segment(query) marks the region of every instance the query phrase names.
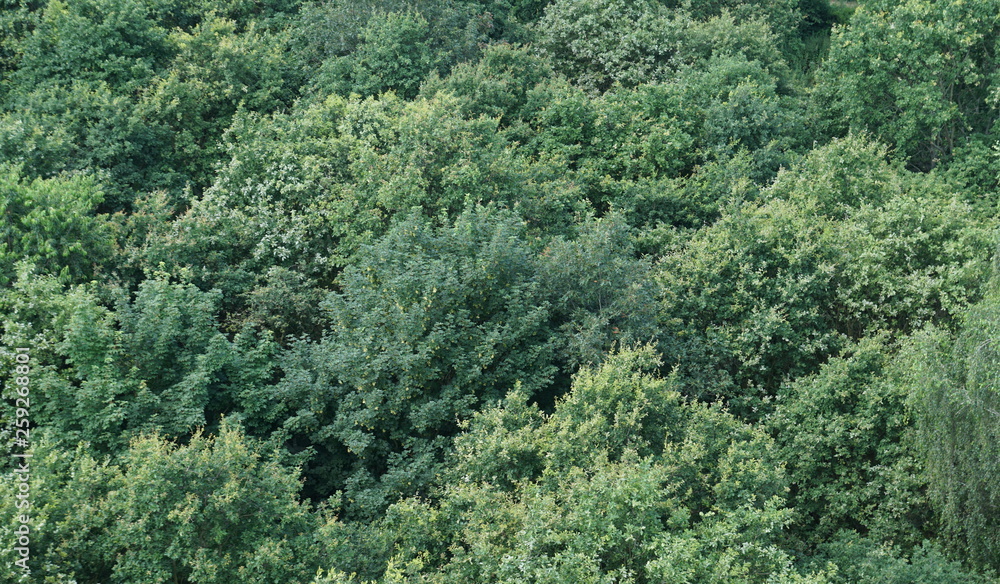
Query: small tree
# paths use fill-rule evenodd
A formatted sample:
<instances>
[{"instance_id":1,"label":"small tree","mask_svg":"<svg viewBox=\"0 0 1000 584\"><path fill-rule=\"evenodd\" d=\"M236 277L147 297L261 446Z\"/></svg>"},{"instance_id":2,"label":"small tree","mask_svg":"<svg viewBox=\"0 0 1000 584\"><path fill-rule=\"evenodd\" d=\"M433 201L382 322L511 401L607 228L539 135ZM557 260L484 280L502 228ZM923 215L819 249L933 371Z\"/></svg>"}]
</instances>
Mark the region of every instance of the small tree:
<instances>
[{"instance_id":1,"label":"small tree","mask_svg":"<svg viewBox=\"0 0 1000 584\"><path fill-rule=\"evenodd\" d=\"M10 284L15 277L14 263L21 260L32 262L39 271L57 276L64 282L79 282L95 276L99 270L98 266L109 259L111 250L108 240L110 232L106 216L97 214L96 209L105 196L94 177L81 175L29 180L22 175L20 168L3 163L0 167L0 284Z\"/></svg>"},{"instance_id":2,"label":"small tree","mask_svg":"<svg viewBox=\"0 0 1000 584\"><path fill-rule=\"evenodd\" d=\"M236 424L224 423L215 437L198 432L184 445L172 442L154 434L135 439L119 463L93 459L84 444L74 452L66 451L40 433L31 463L33 495L28 513L32 521L32 581L174 584L226 584L236 582L259 584L288 584L309 582L319 566L321 549L314 544L321 521L298 497L300 487L298 469L282 466L258 442L246 437ZM15 498L7 489L16 484L7 477L0 486L5 495L0 507L3 518L0 533L9 533L16 521Z\"/></svg>"},{"instance_id":3,"label":"small tree","mask_svg":"<svg viewBox=\"0 0 1000 584\"><path fill-rule=\"evenodd\" d=\"M244 437L241 429L224 424L216 438L197 433L186 446L175 445L154 435L136 440L131 446L119 480L106 499L107 511L117 519L109 528L107 549L114 555L114 580L119 581L215 583L236 582L274 583L305 582L315 571L315 557L310 557L307 543L318 525L306 505L298 500L298 473L266 458L259 445Z\"/></svg>"}]
</instances>

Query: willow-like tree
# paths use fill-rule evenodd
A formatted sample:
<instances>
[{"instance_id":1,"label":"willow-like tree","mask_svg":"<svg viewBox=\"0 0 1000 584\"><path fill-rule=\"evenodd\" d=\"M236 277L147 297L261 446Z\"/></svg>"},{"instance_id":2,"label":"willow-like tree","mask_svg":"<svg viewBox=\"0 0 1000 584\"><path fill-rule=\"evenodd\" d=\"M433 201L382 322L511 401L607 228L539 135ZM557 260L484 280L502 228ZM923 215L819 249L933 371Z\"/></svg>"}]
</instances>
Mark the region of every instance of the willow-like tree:
<instances>
[{"instance_id":1,"label":"willow-like tree","mask_svg":"<svg viewBox=\"0 0 1000 584\"><path fill-rule=\"evenodd\" d=\"M995 279L985 299L968 310L961 332L954 339L941 330L928 330L918 337L913 349L911 380L932 497L943 520L946 534L954 548L979 564L1000 568L1000 487L996 480L1000 470L1000 356L1000 292Z\"/></svg>"}]
</instances>

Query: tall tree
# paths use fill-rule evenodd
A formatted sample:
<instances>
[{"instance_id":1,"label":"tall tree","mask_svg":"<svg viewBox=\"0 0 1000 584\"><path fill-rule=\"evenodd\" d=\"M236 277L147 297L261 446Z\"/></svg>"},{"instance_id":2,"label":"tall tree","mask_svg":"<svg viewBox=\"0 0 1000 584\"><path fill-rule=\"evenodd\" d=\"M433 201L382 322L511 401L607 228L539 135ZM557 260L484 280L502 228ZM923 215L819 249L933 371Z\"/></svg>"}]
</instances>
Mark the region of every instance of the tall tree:
<instances>
[{"instance_id":1,"label":"tall tree","mask_svg":"<svg viewBox=\"0 0 1000 584\"><path fill-rule=\"evenodd\" d=\"M1000 491L994 478L1000 470L1000 447L997 440L1000 431L1000 289L995 276L986 297L967 311L960 332L954 337L942 330L930 329L917 336L907 360L910 364L910 381L917 411L921 442L925 456L932 497L942 517L947 535L955 551L981 565L1000 568Z\"/></svg>"},{"instance_id":2,"label":"tall tree","mask_svg":"<svg viewBox=\"0 0 1000 584\"><path fill-rule=\"evenodd\" d=\"M831 44L830 55L817 75L818 118L825 120L834 132L867 131L893 145L914 169L928 170L950 159L955 150L974 135L991 132L1000 114L996 94L1000 45L1000 4L994 0L979 2L941 2L928 0L880 1L860 5L848 26L836 29Z\"/></svg>"}]
</instances>

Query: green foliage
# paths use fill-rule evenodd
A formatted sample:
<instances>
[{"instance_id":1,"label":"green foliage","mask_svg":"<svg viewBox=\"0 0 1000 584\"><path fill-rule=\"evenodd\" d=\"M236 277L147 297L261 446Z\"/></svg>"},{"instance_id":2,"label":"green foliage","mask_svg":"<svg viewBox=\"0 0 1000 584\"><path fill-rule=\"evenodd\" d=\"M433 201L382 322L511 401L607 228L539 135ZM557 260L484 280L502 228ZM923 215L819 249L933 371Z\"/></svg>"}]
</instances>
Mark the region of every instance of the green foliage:
<instances>
[{"instance_id":1,"label":"green foliage","mask_svg":"<svg viewBox=\"0 0 1000 584\"><path fill-rule=\"evenodd\" d=\"M13 76L15 84L26 94L39 86L64 83L73 80L106 82L112 88L133 91L142 87L170 55L166 30L155 21L146 3L129 0L85 0L66 2L49 1L39 22L21 47L22 55L18 72Z\"/></svg>"},{"instance_id":2,"label":"green foliage","mask_svg":"<svg viewBox=\"0 0 1000 584\"><path fill-rule=\"evenodd\" d=\"M502 44L486 47L480 60L475 63L465 63L458 65L446 78L430 77L421 89L422 95L431 96L440 91L446 91L458 98L457 108L466 116L472 118L480 116L499 119L501 129L522 120L526 114L522 110L527 104L529 92L545 79L553 75L550 64L526 48Z\"/></svg>"},{"instance_id":3,"label":"green foliage","mask_svg":"<svg viewBox=\"0 0 1000 584\"><path fill-rule=\"evenodd\" d=\"M631 91L614 92L589 101L588 105L594 116L590 129L590 134L577 139L585 155L577 163L581 177L597 183L599 189L609 177L627 182L662 176L675 176L690 168L693 145L689 120L678 117L670 96L659 93L655 87L646 87ZM550 108L546 108L537 119L540 137L547 138L546 133L560 131L558 120L549 120Z\"/></svg>"},{"instance_id":4,"label":"green foliage","mask_svg":"<svg viewBox=\"0 0 1000 584\"><path fill-rule=\"evenodd\" d=\"M520 150L551 164L565 167L593 206L602 212L611 207L634 215L633 208L642 207L642 215L632 219L634 225L661 221L676 225L698 225L718 213L719 189L728 197L732 179L712 176L722 170L715 163L741 174L743 178L762 184L772 179L779 166L789 161L789 151L800 146L805 139L792 130L800 118L797 99L779 94L774 76L759 63L739 56L710 58L701 69L685 69L676 82L615 89L595 98L559 79L539 84L527 93L520 120L512 120L504 135L525 145Z\"/></svg>"},{"instance_id":5,"label":"green foliage","mask_svg":"<svg viewBox=\"0 0 1000 584\"><path fill-rule=\"evenodd\" d=\"M394 98L356 102L345 115L344 128L353 138L349 165L354 184L345 185L342 193L345 216L352 218L341 243L348 251L386 232L395 213L418 206L429 216L445 213L454 218L469 202L494 202L515 210L536 229L551 233L566 229L575 214L587 208L578 193L558 175L563 169L547 164L535 164L519 152L498 133L498 120L485 118L466 119L456 112L458 99L439 92L430 100L419 99L407 104L396 102Z\"/></svg>"},{"instance_id":6,"label":"green foliage","mask_svg":"<svg viewBox=\"0 0 1000 584\"><path fill-rule=\"evenodd\" d=\"M997 568L996 475L997 286L985 284L997 240L998 0L873 0L863 3L816 0L0 0L0 347L30 347L34 460L32 582L653 582L790 584L988 582L970 571ZM11 537L13 497L0 496L0 536ZM15 403L0 403L0 438L10 442ZM14 354L0 349L0 369L10 371ZM306 498L346 519L311 512Z\"/></svg>"},{"instance_id":7,"label":"green foliage","mask_svg":"<svg viewBox=\"0 0 1000 584\"><path fill-rule=\"evenodd\" d=\"M135 113L132 99L115 93L105 81L74 80L63 83L37 86L30 94L18 99L14 107L0 118L0 155L5 160L20 165L25 176L49 178L63 171L99 171L108 197L104 208L119 209L126 205L130 197L125 185L147 181L154 189L170 183L169 178L157 170L156 136Z\"/></svg>"},{"instance_id":8,"label":"green foliage","mask_svg":"<svg viewBox=\"0 0 1000 584\"><path fill-rule=\"evenodd\" d=\"M47 582L93 581L110 582L112 564L107 561L104 547L106 531L115 520L100 503L121 475L117 467L93 459L85 443L69 450L51 439L41 427L32 430L32 456L29 460L31 489L28 506L16 507L23 499L17 499L18 476L5 467L0 484L0 534L13 542L15 529L21 525L20 516L26 515L30 532L30 575L9 571L10 582ZM19 555L8 544L0 554L10 567Z\"/></svg>"},{"instance_id":9,"label":"green foliage","mask_svg":"<svg viewBox=\"0 0 1000 584\"><path fill-rule=\"evenodd\" d=\"M249 294L269 266L278 264L322 285L360 247L387 231L397 210L420 205L430 217L444 211L454 217L468 201L497 201L518 210L542 236L567 231L568 220L591 204L602 210L610 206L627 209L641 197L655 197L666 221L682 222L714 213L715 200L707 200L703 211L675 192L664 196L660 177L680 174L695 162L690 147L697 145L707 158L734 157L733 150L774 146L770 137L790 119L779 107L772 83L759 134L733 122L723 128L718 112L729 103L728 83L737 84L748 71L767 83L768 74L755 64L734 65L679 95L667 86L609 95L596 101L560 82L541 81L546 64L520 50L501 47L490 49L476 68L460 67L452 76L432 82L424 92L430 97L406 104L390 93L379 99L342 101L336 97L272 117L238 116L229 135L231 157L204 199L159 242L142 262L151 270L160 265L188 264L202 286L222 288L229 302ZM676 119L676 103L706 103L684 120ZM689 133L710 127L709 137L694 144ZM240 302L232 311L246 313L245 303ZM578 171L566 178L565 165ZM730 116L743 114L730 108Z\"/></svg>"},{"instance_id":10,"label":"green foliage","mask_svg":"<svg viewBox=\"0 0 1000 584\"><path fill-rule=\"evenodd\" d=\"M476 60L483 45L500 38L523 43L518 25L509 18L510 6L490 6L475 2L448 0L376 0L354 1L334 0L303 4L299 19L290 28L293 39L294 54L310 69L326 62L325 68L350 77L349 65L361 63L354 52L367 52L369 59L362 66L366 70L361 74L371 81L381 72L370 68L375 62L369 58L390 58L393 46L401 50L412 46L410 42L417 40L417 46L430 52L422 57L431 59L433 67L446 71L458 63ZM401 68L390 62L383 62L397 72L418 70L422 63L410 61L409 67ZM319 86L328 88L331 81L328 76ZM409 60L410 55L401 53L400 58Z\"/></svg>"},{"instance_id":11,"label":"green foliage","mask_svg":"<svg viewBox=\"0 0 1000 584\"><path fill-rule=\"evenodd\" d=\"M665 107L663 95L653 90L624 91L593 98L559 78L539 84L528 92L523 110L524 124L514 125L506 134L523 145L519 150L563 173L595 209L603 212L620 201L629 201L636 196L628 191L638 190L652 179L677 174L690 167L692 139L684 123Z\"/></svg>"},{"instance_id":12,"label":"green foliage","mask_svg":"<svg viewBox=\"0 0 1000 584\"><path fill-rule=\"evenodd\" d=\"M296 495L299 489L296 472L264 457L259 446L244 438L240 430L223 425L217 438L196 434L186 446L172 444L154 436L133 442L123 468L120 483L106 498L107 512L120 519L110 528L108 543L115 560L113 578L122 581L162 581L184 579L194 582L304 582L315 568L315 553L308 544L316 521Z\"/></svg>"},{"instance_id":13,"label":"green foliage","mask_svg":"<svg viewBox=\"0 0 1000 584\"><path fill-rule=\"evenodd\" d=\"M355 51L348 56L335 58L325 64L319 75L321 84L328 86L330 91L345 95L357 93L363 96L376 95L392 89L406 99L415 96L422 81L436 65L429 42L430 36L428 22L418 13L393 12L386 14L374 14L361 33L361 42Z\"/></svg>"},{"instance_id":14,"label":"green foliage","mask_svg":"<svg viewBox=\"0 0 1000 584\"><path fill-rule=\"evenodd\" d=\"M673 11L651 0L560 0L550 6L537 27L539 47L551 57L557 69L590 91L605 91L617 82L625 86L666 81L686 67L697 67L713 56L743 55L749 60L757 60L770 70L784 74L786 67L776 46L780 42L763 19L755 18L739 18L727 10L710 16L693 15L683 10Z\"/></svg>"},{"instance_id":15,"label":"green foliage","mask_svg":"<svg viewBox=\"0 0 1000 584\"><path fill-rule=\"evenodd\" d=\"M183 169L183 178L203 187L211 182L213 167L221 157L225 147L219 138L229 126L235 112L240 109L268 112L290 105L302 80L300 75L285 63L284 38L257 30L252 24L244 31L237 31L236 22L208 16L189 32L175 31L168 37L176 56L163 72L153 80L136 106L138 115L159 133L158 145L165 150L161 164L172 172Z\"/></svg>"},{"instance_id":16,"label":"green foliage","mask_svg":"<svg viewBox=\"0 0 1000 584\"><path fill-rule=\"evenodd\" d=\"M629 218L629 223L642 229L638 237L645 241L643 251L658 257L663 254L665 247L660 240L664 230L697 228L710 224L719 218L724 204L733 200L752 200L757 198L760 188L750 177L755 174L753 161L748 153L742 151L730 159L713 161L697 167L694 173L690 176L641 182L624 192L625 197L612 199L613 208L620 211Z\"/></svg>"},{"instance_id":17,"label":"green foliage","mask_svg":"<svg viewBox=\"0 0 1000 584\"><path fill-rule=\"evenodd\" d=\"M925 478L912 436L912 420L907 405L907 389L900 379L900 366L892 366L896 351L882 338L867 338L851 349L849 356L831 359L814 375L802 377L780 390L775 410L765 421L780 448L782 460L786 460L792 491L790 501L797 513L795 532L806 544L814 546L833 539L840 530L852 530L870 535L873 541L891 541L906 547L916 546L933 530L932 514L925 496Z\"/></svg>"},{"instance_id":18,"label":"green foliage","mask_svg":"<svg viewBox=\"0 0 1000 584\"><path fill-rule=\"evenodd\" d=\"M67 439L74 437L106 447L118 448L127 438L127 433L156 428L171 436L182 435L206 423L206 409L211 401L220 399L212 387L221 361L225 360L228 344L216 331L213 319L217 295L198 291L193 286L171 285L161 279L143 282L133 302L121 305L114 314L97 305L93 297L82 296L69 316L60 348L75 371L57 393L53 392L47 399L53 421L57 421Z\"/></svg>"},{"instance_id":19,"label":"green foliage","mask_svg":"<svg viewBox=\"0 0 1000 584\"><path fill-rule=\"evenodd\" d=\"M770 198L764 203L735 203L724 211L721 219L698 233L661 262L663 290L662 337L668 364L677 364L695 396L727 395L734 410L752 418L785 379L814 372L821 363L853 340L882 328L906 332L930 321L944 321L979 295L979 285L989 268L981 250L991 247L995 235L985 226L975 227L968 206L932 182L889 167L877 148L854 136L814 151L792 170L784 173L761 196Z\"/></svg>"},{"instance_id":20,"label":"green foliage","mask_svg":"<svg viewBox=\"0 0 1000 584\"><path fill-rule=\"evenodd\" d=\"M456 112L455 98L443 93L407 104L390 93L379 99L347 100L337 97L299 107L287 114L237 116L227 138L231 160L218 171L215 183L187 212L172 223L141 227L135 214L121 234L130 274L162 270L181 278L184 272L203 289L221 289L228 330L236 331L247 322L268 326L283 334L316 333L318 325L313 300L362 246L374 242L390 229L399 211L419 206L427 216L457 216L469 201L495 201L520 212L536 234L567 233L574 214L587 208L578 191L558 175L555 166L534 163L514 150L498 132L496 120L481 118L467 119ZM285 305L267 302L274 287L292 291L299 300ZM142 204L142 216L164 212L144 209L156 199ZM274 310L284 313L277 321L265 313Z\"/></svg>"},{"instance_id":21,"label":"green foliage","mask_svg":"<svg viewBox=\"0 0 1000 584\"><path fill-rule=\"evenodd\" d=\"M514 0L509 2L512 6L514 15L524 22L533 22L538 20L542 15L546 7L553 2L551 0Z\"/></svg>"},{"instance_id":22,"label":"green foliage","mask_svg":"<svg viewBox=\"0 0 1000 584\"><path fill-rule=\"evenodd\" d=\"M284 41L280 36L260 32L252 25L240 32L234 22L210 16L187 32L178 28L170 33L157 19L185 18L164 15L158 6L124 0L91 0L69 3L51 2L33 34L22 43L21 68L11 75L7 111L0 121L0 155L23 165L25 175L47 177L64 170L106 170L109 209L128 208L136 190L170 189L177 199L187 184L202 189L210 179L210 172L222 151L218 140L237 108L270 111L290 103L302 78L284 62Z\"/></svg>"},{"instance_id":23,"label":"green foliage","mask_svg":"<svg viewBox=\"0 0 1000 584\"><path fill-rule=\"evenodd\" d=\"M468 120L454 115L454 98L439 94L433 100L418 100L409 104L366 101L353 108L345 122L352 125L355 139L350 168L359 184L346 194L354 199L353 204L373 216L367 226L360 220L355 228L375 229L374 234L384 233L391 213L420 206L429 217L444 212L454 216L467 202L512 201L522 198L518 182L521 166L496 132L497 121L483 118Z\"/></svg>"},{"instance_id":24,"label":"green foliage","mask_svg":"<svg viewBox=\"0 0 1000 584\"><path fill-rule=\"evenodd\" d=\"M968 141L957 147L952 153L952 159L946 166L942 165L940 174L947 180L957 185L964 191L966 198L979 214L986 217L996 216L1000 203L997 194L1000 190L1000 151L991 135L971 136Z\"/></svg>"},{"instance_id":25,"label":"green foliage","mask_svg":"<svg viewBox=\"0 0 1000 584\"><path fill-rule=\"evenodd\" d=\"M5 337L11 344L29 342L35 345L40 366L34 375L36 404L33 410L33 422L53 429L55 439L70 447L86 440L96 452L121 452L131 436L147 431L157 431L172 437L186 436L197 427L217 425L221 415L234 409L256 422L260 388L271 379L276 346L247 329L230 340L220 333L215 318L219 293L202 292L190 284L172 284L162 279L143 282L131 302L122 297L113 312L101 305L93 291L79 286L64 292L54 279L23 271L3 301Z\"/></svg>"},{"instance_id":26,"label":"green foliage","mask_svg":"<svg viewBox=\"0 0 1000 584\"><path fill-rule=\"evenodd\" d=\"M789 511L783 508L785 478L780 465L774 465L772 445L764 434L743 425L718 408L683 403L671 382L644 373L658 364L649 349L618 353L599 369L582 370L570 392L549 418L526 403L526 393L516 389L498 406L474 418L469 432L458 441L458 456L438 504L411 499L391 507L383 525L397 537L396 554L388 563L385 581L496 582L534 581L545 582L646 582L681 577L690 582L761 582L795 573L776 542Z\"/></svg>"},{"instance_id":27,"label":"green foliage","mask_svg":"<svg viewBox=\"0 0 1000 584\"><path fill-rule=\"evenodd\" d=\"M229 136L232 160L220 170L214 186L166 236L175 243L169 254L150 247L145 265L186 263L212 286L220 286L221 272L240 271L240 278L249 278L273 265L281 265L326 284L360 247L387 233L397 212L419 206L430 218L445 213L455 218L468 202L494 201L516 209L539 229L555 231L566 228L574 212L584 207L575 192L553 181L554 168L534 164L513 150L498 132L497 120L482 118L466 119L456 111L459 100L445 93L407 103L390 93L378 99L344 100L337 96L282 115L237 117ZM212 263L204 262L205 248L211 250ZM193 229L204 234L197 239L189 236Z\"/></svg>"},{"instance_id":28,"label":"green foliage","mask_svg":"<svg viewBox=\"0 0 1000 584\"><path fill-rule=\"evenodd\" d=\"M817 31L830 28L834 23L838 22L837 13L829 0L799 0L798 6L803 16L804 22L800 25L804 33L813 33Z\"/></svg>"},{"instance_id":29,"label":"green foliage","mask_svg":"<svg viewBox=\"0 0 1000 584\"><path fill-rule=\"evenodd\" d=\"M700 69L683 72L677 85L661 89L669 98L670 109L681 114L695 140L694 145L701 161L729 160L741 153L750 155L749 177L759 184L770 182L780 166L786 166L791 162L787 152L799 148L807 141L798 128L802 119L797 97L785 95L783 73L759 61L749 60L743 55L709 57Z\"/></svg>"},{"instance_id":30,"label":"green foliage","mask_svg":"<svg viewBox=\"0 0 1000 584\"><path fill-rule=\"evenodd\" d=\"M946 557L936 545L926 541L907 558L890 544L879 544L877 540L859 537L853 534L845 533L822 546L816 560L835 563L837 570L830 582L838 584L939 584L985 583L995 580L970 572L959 563Z\"/></svg>"},{"instance_id":31,"label":"green foliage","mask_svg":"<svg viewBox=\"0 0 1000 584\"><path fill-rule=\"evenodd\" d=\"M284 23L287 16L298 12L301 2L294 0L147 0L150 10L167 30L180 29L187 32L201 24L207 19L218 18L239 22L241 30L244 26L256 25L272 29Z\"/></svg>"},{"instance_id":32,"label":"green foliage","mask_svg":"<svg viewBox=\"0 0 1000 584\"><path fill-rule=\"evenodd\" d=\"M93 177L82 175L30 180L23 177L19 168L5 164L0 167L0 277L0 283L9 284L15 277L15 263L21 260L31 262L40 271L59 276L60 280L80 282L99 273L101 263L107 260L112 253L107 239L110 233L106 216L96 214L95 210L103 199L103 192Z\"/></svg>"},{"instance_id":33,"label":"green foliage","mask_svg":"<svg viewBox=\"0 0 1000 584\"><path fill-rule=\"evenodd\" d=\"M307 334L318 336L321 317L320 303L325 295L322 289L315 287L310 280L298 272L280 267L271 267L265 275L262 282L248 294L250 311L246 321L273 332L276 339L282 340L292 336Z\"/></svg>"},{"instance_id":34,"label":"green foliage","mask_svg":"<svg viewBox=\"0 0 1000 584\"><path fill-rule=\"evenodd\" d=\"M121 465L96 461L81 447L74 456L41 440L32 460L32 574L45 576L51 581L154 582L220 583L225 582L283 583L308 582L317 569L320 551L312 536L319 526L319 520L299 498L298 470L282 467L233 424L223 424L217 437L197 433L183 446L153 435L134 440ZM4 533L11 538L13 516L12 475L6 474L4 483Z\"/></svg>"},{"instance_id":35,"label":"green foliage","mask_svg":"<svg viewBox=\"0 0 1000 584\"><path fill-rule=\"evenodd\" d=\"M656 333L654 326L656 313L655 284L652 280L650 262L635 258L633 235L619 217L607 217L580 225L576 239L555 238L541 253L537 276L543 289L550 295L554 320L558 324L563 362L571 370L582 364L600 362L613 344L625 345L651 341Z\"/></svg>"},{"instance_id":36,"label":"green foliage","mask_svg":"<svg viewBox=\"0 0 1000 584\"><path fill-rule=\"evenodd\" d=\"M997 535L997 496L995 482L991 480L1000 462L996 439L998 428L998 375L1000 359L997 343L1000 320L1000 299L994 278L986 297L966 312L959 335L952 337L946 331L930 329L916 336L910 353L909 386L912 392L933 501L942 517L951 546L961 550L977 564L1000 567L1000 540Z\"/></svg>"},{"instance_id":37,"label":"green foliage","mask_svg":"<svg viewBox=\"0 0 1000 584\"><path fill-rule=\"evenodd\" d=\"M517 384L546 404L564 388L562 384L579 363L600 361L614 343L652 337L655 307L648 263L634 258L627 227L607 219L582 226L578 239L555 239L539 256L525 241L525 226L514 214L490 208L470 207L452 224L436 228L416 214L398 224L373 247L364 248L338 279L342 291L325 302L329 324L321 343L298 342L289 350L284 375L267 408L275 421L291 416L283 425L293 443L318 451L316 463L308 469L322 494L345 488L347 516L371 518L396 498L425 490L441 470L440 462L461 422Z\"/></svg>"},{"instance_id":38,"label":"green foliage","mask_svg":"<svg viewBox=\"0 0 1000 584\"><path fill-rule=\"evenodd\" d=\"M261 115L247 112L236 116L226 137L227 163L218 169L213 185L186 213L171 224L161 225L132 244L136 266L148 270L164 269L174 274L187 269L202 288L219 288L225 294L224 302L232 303L250 291L271 267L282 267L324 284L331 282L334 268L346 261L337 248L337 235L350 227L344 219L357 210L343 207L337 200L337 182L348 182L348 146L338 133L346 105L343 99L334 97L322 103L286 114Z\"/></svg>"},{"instance_id":39,"label":"green foliage","mask_svg":"<svg viewBox=\"0 0 1000 584\"><path fill-rule=\"evenodd\" d=\"M217 289L222 292L221 305L225 331L236 332L248 323L273 330L279 338L317 332L319 317L317 303L345 259L339 254L337 234L350 227L342 218L353 210L338 211L336 183L347 180L347 147L336 131L346 104L337 97L293 112L264 115L253 112L237 113L225 141L229 161L216 172L214 184L177 219L169 221L174 213L168 199L158 194L140 199L119 232L122 271L131 281L140 282L146 273L163 272L192 281L202 289ZM291 293L287 299L275 294Z\"/></svg>"},{"instance_id":40,"label":"green foliage","mask_svg":"<svg viewBox=\"0 0 1000 584\"><path fill-rule=\"evenodd\" d=\"M726 12L731 14L739 21L758 19L768 22L773 30L784 38L794 34L802 16L800 12L809 0L775 0L771 1L753 0L657 0L673 10L683 10L689 12L694 19L705 20Z\"/></svg>"},{"instance_id":41,"label":"green foliage","mask_svg":"<svg viewBox=\"0 0 1000 584\"><path fill-rule=\"evenodd\" d=\"M61 339L60 334L65 322L65 314L73 305L64 292L64 286L56 276L37 273L35 266L22 260L15 265L16 279L0 293L0 312L4 345L8 347L19 347L29 343L38 356L38 366L51 370L55 361L55 347ZM13 366L13 354L5 354L4 359L10 359L8 364Z\"/></svg>"},{"instance_id":42,"label":"green foliage","mask_svg":"<svg viewBox=\"0 0 1000 584\"><path fill-rule=\"evenodd\" d=\"M564 0L550 5L538 25L540 45L562 72L575 79L583 86L593 90L606 90L615 82L634 85L641 79L648 79L659 64L670 57L670 24L665 11L651 2L626 0L582 1Z\"/></svg>"},{"instance_id":43,"label":"green foliage","mask_svg":"<svg viewBox=\"0 0 1000 584\"><path fill-rule=\"evenodd\" d=\"M0 102L4 99L7 89L9 74L17 69L21 58L21 43L29 36L39 20L39 8L40 0L4 0L0 6L2 10L0 14Z\"/></svg>"},{"instance_id":44,"label":"green foliage","mask_svg":"<svg viewBox=\"0 0 1000 584\"><path fill-rule=\"evenodd\" d=\"M320 489L346 488L346 510L351 517L372 518L398 497L422 492L440 471L440 462L460 424L483 404L497 399L517 382L530 394L550 385L554 372L552 342L549 338L549 309L534 278L534 258L522 239L523 228L513 215L484 208L472 208L450 225L436 229L416 215L402 222L377 244L362 251L340 278L342 292L331 295L324 304L330 324L321 344L299 343L293 348L276 394L303 401L283 404L292 414L285 427L307 434L309 442L323 449Z\"/></svg>"},{"instance_id":45,"label":"green foliage","mask_svg":"<svg viewBox=\"0 0 1000 584\"><path fill-rule=\"evenodd\" d=\"M928 170L947 160L971 135L989 132L999 117L995 98L1000 5L995 2L932 2L925 0L909 0L904 2L865 2L855 13L848 27L839 28L834 33L829 57L818 75L817 94L818 118L825 120L833 132L842 132L847 129L868 131L893 145L914 169Z\"/></svg>"},{"instance_id":46,"label":"green foliage","mask_svg":"<svg viewBox=\"0 0 1000 584\"><path fill-rule=\"evenodd\" d=\"M830 2L830 8L831 12L834 17L837 24L847 25L849 22L858 5L848 1L838 0L834 0Z\"/></svg>"}]
</instances>

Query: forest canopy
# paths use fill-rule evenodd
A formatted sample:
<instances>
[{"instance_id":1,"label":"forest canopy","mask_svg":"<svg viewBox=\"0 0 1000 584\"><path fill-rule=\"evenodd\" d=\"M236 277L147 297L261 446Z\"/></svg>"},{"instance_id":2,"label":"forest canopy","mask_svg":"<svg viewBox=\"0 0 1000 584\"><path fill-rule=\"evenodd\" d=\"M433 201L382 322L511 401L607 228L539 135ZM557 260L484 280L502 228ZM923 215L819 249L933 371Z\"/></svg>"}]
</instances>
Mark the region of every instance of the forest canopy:
<instances>
[{"instance_id":1,"label":"forest canopy","mask_svg":"<svg viewBox=\"0 0 1000 584\"><path fill-rule=\"evenodd\" d=\"M997 583L1000 553L1000 0L0 0L0 434L10 453L0 474L0 557L4 582L123 584L571 583L900 584Z\"/></svg>"}]
</instances>

